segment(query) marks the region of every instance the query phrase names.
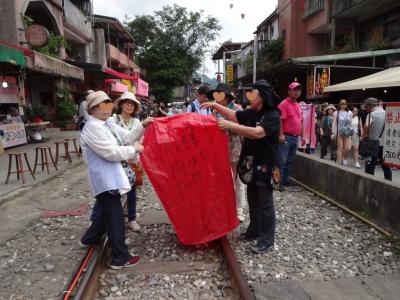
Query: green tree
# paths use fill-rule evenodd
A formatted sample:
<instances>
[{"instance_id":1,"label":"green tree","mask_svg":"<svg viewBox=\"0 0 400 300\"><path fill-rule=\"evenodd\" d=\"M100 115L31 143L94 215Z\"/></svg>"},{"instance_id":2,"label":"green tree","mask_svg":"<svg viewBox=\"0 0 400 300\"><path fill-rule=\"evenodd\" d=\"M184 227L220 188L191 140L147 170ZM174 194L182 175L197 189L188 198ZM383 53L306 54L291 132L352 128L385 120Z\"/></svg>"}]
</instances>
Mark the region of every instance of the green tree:
<instances>
[{"instance_id":1,"label":"green tree","mask_svg":"<svg viewBox=\"0 0 400 300\"><path fill-rule=\"evenodd\" d=\"M221 27L216 18L204 14L204 11L197 12L189 11L185 8L175 4L172 6L166 6L150 15L137 16L133 19L125 22L126 27L135 39L137 47L137 57L139 65L147 71L146 78L150 85L152 93L158 98L163 100L168 101L172 98L173 89L186 83L194 72L200 69L203 59L209 48L209 43L215 39Z\"/></svg>"}]
</instances>

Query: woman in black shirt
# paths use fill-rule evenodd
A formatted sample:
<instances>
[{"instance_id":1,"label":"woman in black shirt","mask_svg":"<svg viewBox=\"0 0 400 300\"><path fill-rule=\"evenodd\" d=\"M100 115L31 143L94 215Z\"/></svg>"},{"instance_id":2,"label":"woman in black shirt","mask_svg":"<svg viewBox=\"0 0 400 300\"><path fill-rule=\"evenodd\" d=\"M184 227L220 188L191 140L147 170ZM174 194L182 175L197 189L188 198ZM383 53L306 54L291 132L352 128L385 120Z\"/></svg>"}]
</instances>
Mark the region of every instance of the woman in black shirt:
<instances>
[{"instance_id":1,"label":"woman in black shirt","mask_svg":"<svg viewBox=\"0 0 400 300\"><path fill-rule=\"evenodd\" d=\"M275 221L275 214L272 195L273 191L271 183L272 171L279 142L280 118L277 106L281 101L267 81L261 80L254 83L246 94L249 101L250 108L246 110L236 112L216 103L206 103L202 104L201 108L212 108L227 118L218 120L219 127L224 130L228 130L244 137L244 143L240 154L239 165L251 165L249 169L253 169L252 175L246 178L241 177L242 181L247 185L247 195L249 207L250 221L249 225L243 237L248 240L258 239L257 244L251 249L257 253L264 253L273 248L274 243Z\"/></svg>"}]
</instances>

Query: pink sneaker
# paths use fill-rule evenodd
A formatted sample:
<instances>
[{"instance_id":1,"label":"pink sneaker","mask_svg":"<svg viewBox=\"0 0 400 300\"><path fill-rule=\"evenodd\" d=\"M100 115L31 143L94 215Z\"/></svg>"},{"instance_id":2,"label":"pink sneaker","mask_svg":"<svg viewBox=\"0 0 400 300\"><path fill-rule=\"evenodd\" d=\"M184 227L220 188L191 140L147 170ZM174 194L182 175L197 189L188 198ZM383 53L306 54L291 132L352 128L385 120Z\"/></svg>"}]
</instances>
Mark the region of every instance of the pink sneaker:
<instances>
[{"instance_id":1,"label":"pink sneaker","mask_svg":"<svg viewBox=\"0 0 400 300\"><path fill-rule=\"evenodd\" d=\"M140 256L132 256L132 258L127 261L124 265L111 265L110 268L115 270L119 270L123 268L127 268L132 267L136 265L140 262L141 259Z\"/></svg>"}]
</instances>

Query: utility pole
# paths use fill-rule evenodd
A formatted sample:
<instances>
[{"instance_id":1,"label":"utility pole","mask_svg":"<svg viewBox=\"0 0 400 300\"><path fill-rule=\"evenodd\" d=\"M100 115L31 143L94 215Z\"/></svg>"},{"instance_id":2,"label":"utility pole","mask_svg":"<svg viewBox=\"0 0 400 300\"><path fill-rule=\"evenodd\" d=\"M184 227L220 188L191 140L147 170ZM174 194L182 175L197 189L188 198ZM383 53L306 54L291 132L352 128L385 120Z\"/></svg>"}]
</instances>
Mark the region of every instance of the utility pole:
<instances>
[{"instance_id":1,"label":"utility pole","mask_svg":"<svg viewBox=\"0 0 400 300\"><path fill-rule=\"evenodd\" d=\"M256 81L256 79L257 65L256 67L257 61L257 55L258 45L257 34L255 34L254 37L254 43L253 48L254 46L253 53L253 83L257 82Z\"/></svg>"},{"instance_id":2,"label":"utility pole","mask_svg":"<svg viewBox=\"0 0 400 300\"><path fill-rule=\"evenodd\" d=\"M226 53L227 52L223 51L223 75L222 82L225 83L226 83Z\"/></svg>"}]
</instances>

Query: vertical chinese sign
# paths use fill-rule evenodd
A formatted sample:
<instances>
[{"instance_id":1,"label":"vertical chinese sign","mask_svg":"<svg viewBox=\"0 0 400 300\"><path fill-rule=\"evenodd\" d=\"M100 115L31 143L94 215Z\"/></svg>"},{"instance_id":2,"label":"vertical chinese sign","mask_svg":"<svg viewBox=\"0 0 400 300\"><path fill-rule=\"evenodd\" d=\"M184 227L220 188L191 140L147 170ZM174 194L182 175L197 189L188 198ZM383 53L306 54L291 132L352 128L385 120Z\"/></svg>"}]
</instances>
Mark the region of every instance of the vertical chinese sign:
<instances>
[{"instance_id":1,"label":"vertical chinese sign","mask_svg":"<svg viewBox=\"0 0 400 300\"><path fill-rule=\"evenodd\" d=\"M394 167L400 168L400 104L386 104L386 116L384 132L384 147L383 152L384 164Z\"/></svg>"},{"instance_id":2,"label":"vertical chinese sign","mask_svg":"<svg viewBox=\"0 0 400 300\"><path fill-rule=\"evenodd\" d=\"M325 97L324 88L330 85L330 67L319 66L315 66L313 70L312 69L308 71L307 76L307 97L308 99L317 98Z\"/></svg>"},{"instance_id":3,"label":"vertical chinese sign","mask_svg":"<svg viewBox=\"0 0 400 300\"><path fill-rule=\"evenodd\" d=\"M233 78L233 66L232 64L228 64L227 67L227 84L230 85L232 84Z\"/></svg>"}]
</instances>

